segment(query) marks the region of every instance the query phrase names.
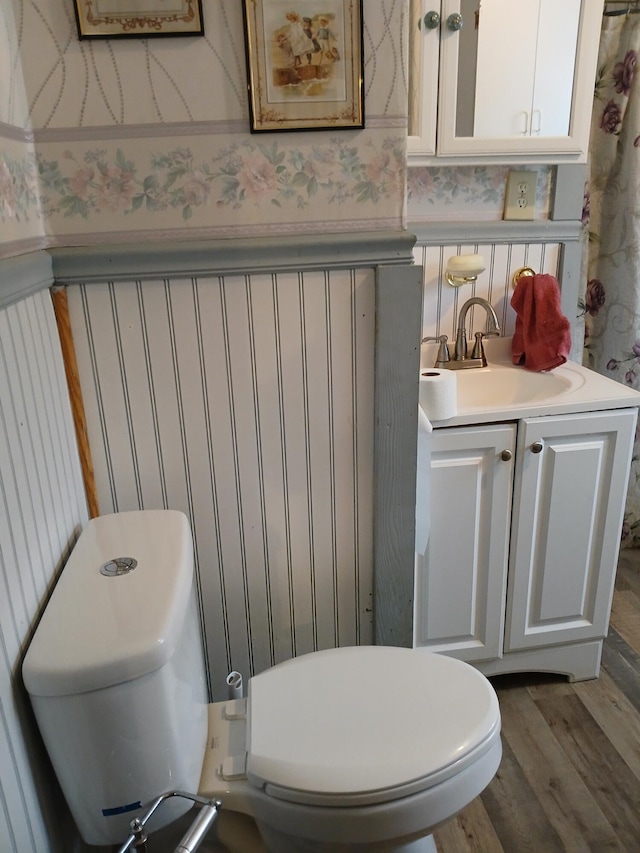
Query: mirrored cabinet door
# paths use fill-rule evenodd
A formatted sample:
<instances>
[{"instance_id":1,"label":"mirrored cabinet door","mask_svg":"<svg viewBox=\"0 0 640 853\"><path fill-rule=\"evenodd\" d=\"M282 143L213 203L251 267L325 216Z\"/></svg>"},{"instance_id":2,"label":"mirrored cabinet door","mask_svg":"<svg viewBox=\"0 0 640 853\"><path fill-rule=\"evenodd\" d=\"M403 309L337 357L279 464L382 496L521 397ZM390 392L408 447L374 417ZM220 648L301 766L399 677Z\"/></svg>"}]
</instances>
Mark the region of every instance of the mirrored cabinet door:
<instances>
[{"instance_id":1,"label":"mirrored cabinet door","mask_svg":"<svg viewBox=\"0 0 640 853\"><path fill-rule=\"evenodd\" d=\"M409 154L413 159L422 155L427 162L431 152L452 162L486 160L497 162L582 162L586 159L603 0L443 0L436 4L411 0ZM432 101L437 91L437 107L424 108ZM438 17L438 26L426 26Z\"/></svg>"}]
</instances>

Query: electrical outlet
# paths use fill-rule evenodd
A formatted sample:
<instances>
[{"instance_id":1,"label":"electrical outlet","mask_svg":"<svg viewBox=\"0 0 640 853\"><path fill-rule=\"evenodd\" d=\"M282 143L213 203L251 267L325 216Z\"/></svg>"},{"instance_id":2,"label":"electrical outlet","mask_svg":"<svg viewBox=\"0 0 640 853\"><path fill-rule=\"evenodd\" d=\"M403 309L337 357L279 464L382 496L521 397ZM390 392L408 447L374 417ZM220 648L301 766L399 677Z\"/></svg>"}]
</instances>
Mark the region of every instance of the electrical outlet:
<instances>
[{"instance_id":1,"label":"electrical outlet","mask_svg":"<svg viewBox=\"0 0 640 853\"><path fill-rule=\"evenodd\" d=\"M534 220L537 177L537 171L509 170L505 200L504 220Z\"/></svg>"}]
</instances>

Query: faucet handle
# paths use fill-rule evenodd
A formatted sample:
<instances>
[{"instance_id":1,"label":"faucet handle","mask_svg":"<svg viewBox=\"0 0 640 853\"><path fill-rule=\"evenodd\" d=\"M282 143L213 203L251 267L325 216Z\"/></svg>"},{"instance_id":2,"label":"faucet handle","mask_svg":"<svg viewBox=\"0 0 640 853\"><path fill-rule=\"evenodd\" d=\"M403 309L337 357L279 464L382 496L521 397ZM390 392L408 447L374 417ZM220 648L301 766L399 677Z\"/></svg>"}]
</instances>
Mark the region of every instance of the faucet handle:
<instances>
[{"instance_id":1,"label":"faucet handle","mask_svg":"<svg viewBox=\"0 0 640 853\"><path fill-rule=\"evenodd\" d=\"M447 335L440 335L442 336L431 337L429 336L422 339L421 343L430 342L439 342L440 345L434 367L441 367L451 360L448 345L448 339Z\"/></svg>"},{"instance_id":2,"label":"faucet handle","mask_svg":"<svg viewBox=\"0 0 640 853\"><path fill-rule=\"evenodd\" d=\"M500 334L499 329L488 332L475 332L475 342L471 356L472 359L480 359L482 362L482 366L487 366L486 356L484 351L483 340L484 337L494 337Z\"/></svg>"}]
</instances>

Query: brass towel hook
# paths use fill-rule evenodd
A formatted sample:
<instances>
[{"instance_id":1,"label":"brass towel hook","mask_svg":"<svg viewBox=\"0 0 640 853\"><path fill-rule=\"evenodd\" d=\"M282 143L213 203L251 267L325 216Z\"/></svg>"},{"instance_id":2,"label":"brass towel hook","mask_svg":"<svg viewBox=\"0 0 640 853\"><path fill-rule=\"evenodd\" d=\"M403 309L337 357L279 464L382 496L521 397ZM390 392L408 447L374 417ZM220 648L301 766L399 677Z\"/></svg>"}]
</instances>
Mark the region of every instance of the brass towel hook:
<instances>
[{"instance_id":1,"label":"brass towel hook","mask_svg":"<svg viewBox=\"0 0 640 853\"><path fill-rule=\"evenodd\" d=\"M514 288L518 285L519 279L523 276L528 277L532 277L536 275L536 272L530 267L523 267L518 269L513 273L512 280L512 287Z\"/></svg>"}]
</instances>

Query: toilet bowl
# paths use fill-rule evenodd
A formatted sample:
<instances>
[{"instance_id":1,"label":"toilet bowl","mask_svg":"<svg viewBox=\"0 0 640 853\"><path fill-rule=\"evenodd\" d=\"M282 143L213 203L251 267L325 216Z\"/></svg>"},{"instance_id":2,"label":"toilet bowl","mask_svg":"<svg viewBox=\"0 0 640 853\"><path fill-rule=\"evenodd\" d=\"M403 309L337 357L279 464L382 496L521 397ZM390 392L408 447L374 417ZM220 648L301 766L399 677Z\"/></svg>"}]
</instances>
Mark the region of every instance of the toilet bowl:
<instances>
[{"instance_id":1,"label":"toilet bowl","mask_svg":"<svg viewBox=\"0 0 640 853\"><path fill-rule=\"evenodd\" d=\"M72 553L34 635L23 665L23 676L51 761L84 840L91 844L121 844L141 806L167 790L182 789L221 799L224 812L244 814L255 821L266 850L278 853L344 853L428 850L431 831L463 808L483 790L497 770L501 758L500 717L496 694L487 679L468 664L427 651L379 646L349 647L313 652L282 663L249 679L246 698L206 704L201 636L195 603L191 538L186 516L174 511L143 511L102 516L89 522ZM171 812L160 816L155 827L174 819L185 807L176 802Z\"/></svg>"},{"instance_id":2,"label":"toilet bowl","mask_svg":"<svg viewBox=\"0 0 640 853\"><path fill-rule=\"evenodd\" d=\"M227 808L252 815L272 851L389 851L428 835L432 829L450 818L479 794L495 774L501 758L500 721L495 692L481 674L460 661L414 650L376 646L339 648L308 654L279 665L250 680L248 700L209 705L209 739L200 785L202 795L220 797Z\"/></svg>"}]
</instances>

